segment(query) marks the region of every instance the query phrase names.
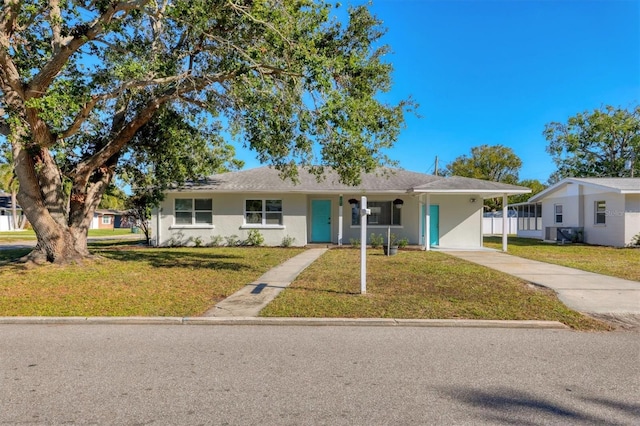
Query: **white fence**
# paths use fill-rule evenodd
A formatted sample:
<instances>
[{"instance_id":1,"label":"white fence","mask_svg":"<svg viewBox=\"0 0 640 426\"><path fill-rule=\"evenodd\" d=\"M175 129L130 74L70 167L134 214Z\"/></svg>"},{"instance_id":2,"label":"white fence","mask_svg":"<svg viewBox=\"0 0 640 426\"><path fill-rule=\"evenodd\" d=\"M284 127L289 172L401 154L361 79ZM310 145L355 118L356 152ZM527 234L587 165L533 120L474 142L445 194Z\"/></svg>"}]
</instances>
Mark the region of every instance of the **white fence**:
<instances>
[{"instance_id":1,"label":"white fence","mask_svg":"<svg viewBox=\"0 0 640 426\"><path fill-rule=\"evenodd\" d=\"M501 235L503 231L503 217L483 217L483 235ZM507 224L507 234L517 234L517 218L513 217L509 217Z\"/></svg>"}]
</instances>

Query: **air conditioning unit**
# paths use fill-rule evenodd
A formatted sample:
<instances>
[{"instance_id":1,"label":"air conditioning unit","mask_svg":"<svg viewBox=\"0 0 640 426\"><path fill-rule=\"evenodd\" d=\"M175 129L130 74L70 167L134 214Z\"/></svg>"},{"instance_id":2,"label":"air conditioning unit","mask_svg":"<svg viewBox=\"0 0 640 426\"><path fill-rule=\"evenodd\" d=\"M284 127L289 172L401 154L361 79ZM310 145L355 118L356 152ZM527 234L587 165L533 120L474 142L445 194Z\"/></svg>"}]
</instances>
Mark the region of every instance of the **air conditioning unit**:
<instances>
[{"instance_id":1,"label":"air conditioning unit","mask_svg":"<svg viewBox=\"0 0 640 426\"><path fill-rule=\"evenodd\" d=\"M557 227L556 240L563 243L580 243L584 242L584 227Z\"/></svg>"}]
</instances>

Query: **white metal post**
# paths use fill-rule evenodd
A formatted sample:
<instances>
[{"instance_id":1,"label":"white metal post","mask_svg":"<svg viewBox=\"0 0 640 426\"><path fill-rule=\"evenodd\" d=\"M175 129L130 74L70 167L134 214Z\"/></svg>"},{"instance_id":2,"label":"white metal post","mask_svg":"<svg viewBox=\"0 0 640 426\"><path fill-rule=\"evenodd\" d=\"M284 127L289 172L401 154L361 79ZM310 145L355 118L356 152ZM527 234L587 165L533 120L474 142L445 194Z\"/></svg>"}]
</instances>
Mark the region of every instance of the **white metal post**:
<instances>
[{"instance_id":1,"label":"white metal post","mask_svg":"<svg viewBox=\"0 0 640 426\"><path fill-rule=\"evenodd\" d=\"M507 236L508 232L507 230L508 224L507 219L508 221L508 208L507 204L508 200L507 194L503 194L503 219L502 242L502 250L503 252L507 252Z\"/></svg>"},{"instance_id":2,"label":"white metal post","mask_svg":"<svg viewBox=\"0 0 640 426\"><path fill-rule=\"evenodd\" d=\"M341 193L339 196L339 206L338 227L338 245L342 247L343 237L343 196Z\"/></svg>"},{"instance_id":3,"label":"white metal post","mask_svg":"<svg viewBox=\"0 0 640 426\"><path fill-rule=\"evenodd\" d=\"M366 238L367 232L367 217L368 213L367 204L367 198L364 196L362 196L360 206L360 216L361 236L360 240L361 246L361 294L366 294L366 248L367 242Z\"/></svg>"}]
</instances>

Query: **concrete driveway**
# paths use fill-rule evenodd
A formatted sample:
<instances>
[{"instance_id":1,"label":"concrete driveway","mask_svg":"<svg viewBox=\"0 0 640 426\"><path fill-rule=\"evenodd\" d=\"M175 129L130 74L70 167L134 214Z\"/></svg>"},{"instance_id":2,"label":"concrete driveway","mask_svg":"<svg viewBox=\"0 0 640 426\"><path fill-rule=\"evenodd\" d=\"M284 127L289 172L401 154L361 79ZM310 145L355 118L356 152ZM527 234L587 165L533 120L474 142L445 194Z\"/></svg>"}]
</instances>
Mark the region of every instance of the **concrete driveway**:
<instances>
[{"instance_id":1,"label":"concrete driveway","mask_svg":"<svg viewBox=\"0 0 640 426\"><path fill-rule=\"evenodd\" d=\"M564 304L573 309L584 313L610 316L615 318L631 316L640 321L640 282L617 278L552 264L526 259L500 252L488 251L445 251L447 254L512 275L532 283L553 289Z\"/></svg>"}]
</instances>

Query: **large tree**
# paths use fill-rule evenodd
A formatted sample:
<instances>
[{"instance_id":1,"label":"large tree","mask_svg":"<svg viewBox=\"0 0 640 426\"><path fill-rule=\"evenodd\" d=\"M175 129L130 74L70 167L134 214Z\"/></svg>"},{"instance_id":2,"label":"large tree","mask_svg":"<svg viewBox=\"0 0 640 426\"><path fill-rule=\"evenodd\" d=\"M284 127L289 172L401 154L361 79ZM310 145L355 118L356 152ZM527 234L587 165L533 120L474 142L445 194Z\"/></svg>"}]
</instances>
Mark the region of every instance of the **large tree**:
<instances>
[{"instance_id":1,"label":"large tree","mask_svg":"<svg viewBox=\"0 0 640 426\"><path fill-rule=\"evenodd\" d=\"M332 17L334 5L320 0L3 0L0 16L0 131L11 145L19 187L18 200L37 234L38 242L30 257L34 261L64 262L89 256L85 239L92 215L122 160L136 152L136 134L146 124L157 119L159 112L166 108L209 135L226 131L254 150L261 161L274 163L284 174L295 178L295 164L333 166L346 183L356 183L361 170L370 171L387 160L382 151L392 145L402 125L404 113L413 106L410 101L393 105L382 103L375 95L390 89L391 66L382 60L389 48L379 43L384 31L366 7L351 8L340 19ZM66 197L65 184L71 188Z\"/></svg>"},{"instance_id":2,"label":"large tree","mask_svg":"<svg viewBox=\"0 0 640 426\"><path fill-rule=\"evenodd\" d=\"M518 174L523 162L514 152L511 148L501 145L480 145L482 146L473 147L469 156L463 155L458 157L450 163L446 165L447 174L452 175L493 181L514 184L518 183Z\"/></svg>"},{"instance_id":3,"label":"large tree","mask_svg":"<svg viewBox=\"0 0 640 426\"><path fill-rule=\"evenodd\" d=\"M640 176L640 106L630 109L615 108L608 105L603 108L576 114L568 119L566 123L552 122L546 125L543 134L548 142L547 151L559 169L549 178L551 183L566 177L619 177Z\"/></svg>"},{"instance_id":4,"label":"large tree","mask_svg":"<svg viewBox=\"0 0 640 426\"><path fill-rule=\"evenodd\" d=\"M505 183L512 184L517 184L519 171L522 165L522 161L511 148L501 145L480 145L482 146L473 147L469 156L465 155L461 155L450 163L446 165L446 174ZM502 199L489 199L485 201L485 208L492 210L500 209L502 203Z\"/></svg>"}]
</instances>

